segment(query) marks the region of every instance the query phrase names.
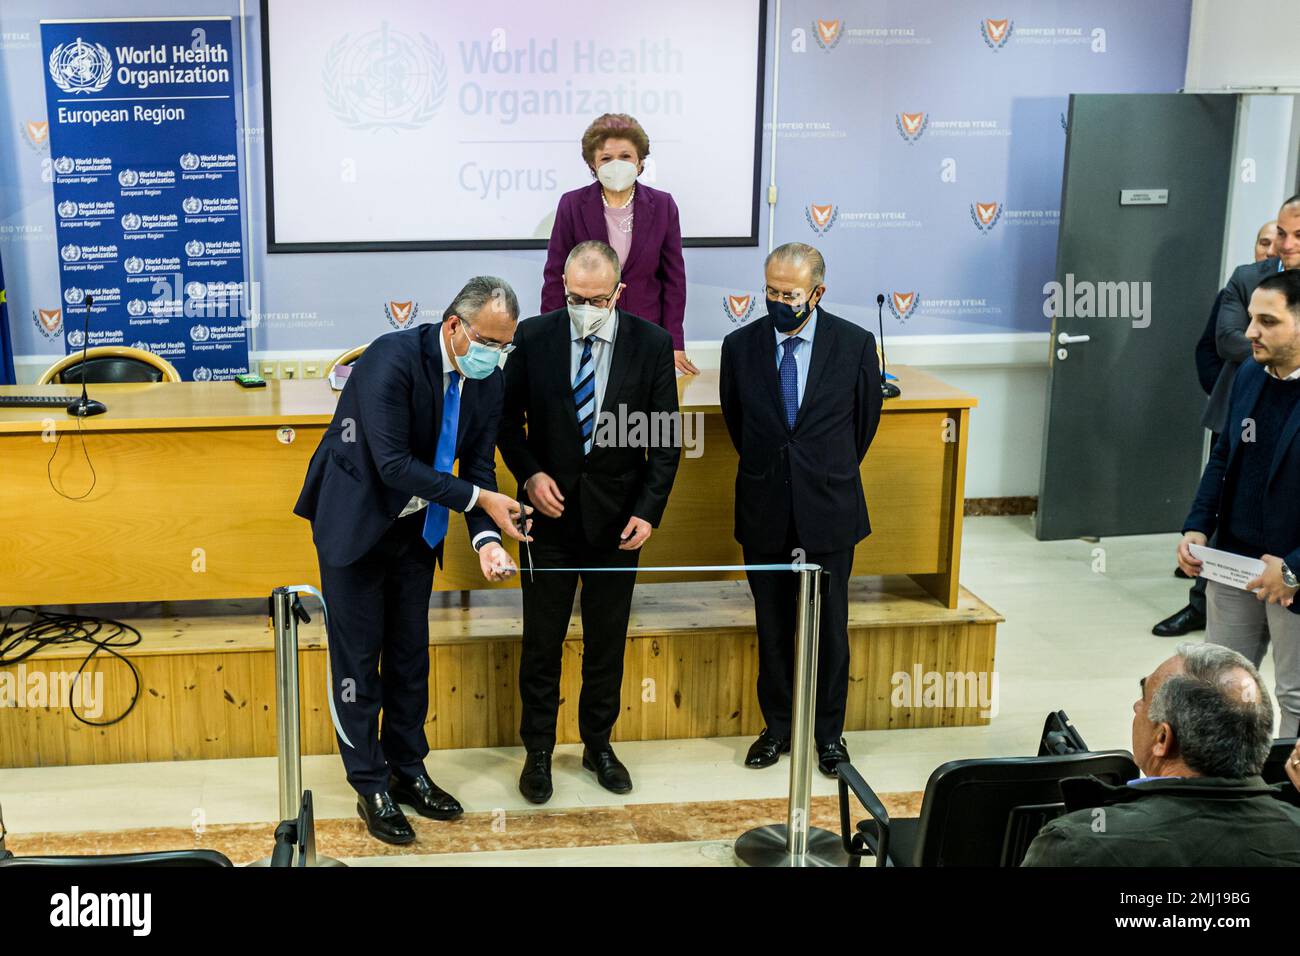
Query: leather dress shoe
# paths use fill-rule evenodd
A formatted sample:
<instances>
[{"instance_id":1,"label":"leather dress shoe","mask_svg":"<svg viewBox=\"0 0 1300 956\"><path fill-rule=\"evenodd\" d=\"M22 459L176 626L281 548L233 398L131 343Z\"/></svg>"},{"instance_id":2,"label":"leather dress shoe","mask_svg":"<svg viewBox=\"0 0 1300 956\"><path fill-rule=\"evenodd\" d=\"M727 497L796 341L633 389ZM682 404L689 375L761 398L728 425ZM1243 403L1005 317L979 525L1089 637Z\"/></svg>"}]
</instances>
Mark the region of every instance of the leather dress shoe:
<instances>
[{"instance_id":1,"label":"leather dress shoe","mask_svg":"<svg viewBox=\"0 0 1300 956\"><path fill-rule=\"evenodd\" d=\"M600 785L611 792L622 794L629 792L634 788L628 770L618 759L611 748L595 751L584 746L581 765L586 769L594 772Z\"/></svg>"},{"instance_id":2,"label":"leather dress shoe","mask_svg":"<svg viewBox=\"0 0 1300 956\"><path fill-rule=\"evenodd\" d=\"M781 754L790 752L790 742L788 738L779 738L765 728L749 749L745 761L746 766L752 768L765 768L777 763Z\"/></svg>"},{"instance_id":3,"label":"leather dress shoe","mask_svg":"<svg viewBox=\"0 0 1300 956\"><path fill-rule=\"evenodd\" d=\"M519 790L526 799L535 804L544 804L553 796L553 790L551 769L552 765L552 753L548 751L528 751L519 782Z\"/></svg>"},{"instance_id":4,"label":"leather dress shoe","mask_svg":"<svg viewBox=\"0 0 1300 956\"><path fill-rule=\"evenodd\" d=\"M413 778L396 772L390 774L389 791L394 801L400 804L409 806L422 816L437 820L451 820L463 814L463 808L455 798L437 786L425 772Z\"/></svg>"},{"instance_id":5,"label":"leather dress shoe","mask_svg":"<svg viewBox=\"0 0 1300 956\"><path fill-rule=\"evenodd\" d=\"M1193 631L1205 630L1206 624L1206 617L1204 613L1198 611L1189 604L1172 615L1161 621L1152 628L1152 632L1155 636L1168 637L1181 636Z\"/></svg>"},{"instance_id":6,"label":"leather dress shoe","mask_svg":"<svg viewBox=\"0 0 1300 956\"><path fill-rule=\"evenodd\" d=\"M829 777L836 777L838 763L848 761L850 757L845 739L841 738L839 740L817 745L818 755L818 765L820 772Z\"/></svg>"},{"instance_id":7,"label":"leather dress shoe","mask_svg":"<svg viewBox=\"0 0 1300 956\"><path fill-rule=\"evenodd\" d=\"M416 840L416 835L402 811L393 800L391 794L387 791L367 796L358 796L357 813L365 822L370 835L383 842L396 845L406 844Z\"/></svg>"}]
</instances>

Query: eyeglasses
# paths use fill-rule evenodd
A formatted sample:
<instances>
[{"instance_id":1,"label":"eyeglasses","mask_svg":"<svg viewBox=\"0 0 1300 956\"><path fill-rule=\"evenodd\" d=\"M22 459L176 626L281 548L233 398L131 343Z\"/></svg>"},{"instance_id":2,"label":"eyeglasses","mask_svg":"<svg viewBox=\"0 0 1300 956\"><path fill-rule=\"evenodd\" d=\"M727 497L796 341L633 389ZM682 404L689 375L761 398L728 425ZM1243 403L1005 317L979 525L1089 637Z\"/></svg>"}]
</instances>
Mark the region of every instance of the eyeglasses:
<instances>
[{"instance_id":1,"label":"eyeglasses","mask_svg":"<svg viewBox=\"0 0 1300 956\"><path fill-rule=\"evenodd\" d=\"M780 301L788 305L796 305L806 300L807 296L803 290L799 290L784 292L775 289L770 286L765 286L765 294L767 299Z\"/></svg>"},{"instance_id":2,"label":"eyeglasses","mask_svg":"<svg viewBox=\"0 0 1300 956\"><path fill-rule=\"evenodd\" d=\"M484 338L478 334L467 320L461 318L461 324L466 330L468 336L474 341L491 351L504 355L510 354L515 348L514 343L502 343Z\"/></svg>"},{"instance_id":3,"label":"eyeglasses","mask_svg":"<svg viewBox=\"0 0 1300 956\"><path fill-rule=\"evenodd\" d=\"M622 285L622 282L616 284L615 288L609 293L605 295L588 298L581 297L567 292L565 298L568 305L575 306L589 305L602 309L608 307L611 301L618 292Z\"/></svg>"}]
</instances>

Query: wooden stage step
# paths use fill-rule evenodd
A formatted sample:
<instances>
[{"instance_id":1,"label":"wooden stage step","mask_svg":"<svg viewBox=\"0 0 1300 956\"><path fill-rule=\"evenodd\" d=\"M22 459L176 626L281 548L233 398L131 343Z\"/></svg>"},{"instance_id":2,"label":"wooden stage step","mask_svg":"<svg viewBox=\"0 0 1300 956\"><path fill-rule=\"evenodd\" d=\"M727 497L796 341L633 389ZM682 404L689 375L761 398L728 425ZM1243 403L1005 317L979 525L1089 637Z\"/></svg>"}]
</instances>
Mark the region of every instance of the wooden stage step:
<instances>
[{"instance_id":1,"label":"wooden stage step","mask_svg":"<svg viewBox=\"0 0 1300 956\"><path fill-rule=\"evenodd\" d=\"M264 600L66 606L45 609L114 618L138 628L142 643L121 652L139 670L142 692L127 718L104 728L78 722L62 700L41 702L32 688L60 686L56 678L76 672L90 648L84 644L46 647L17 666L0 667L0 701L20 704L0 710L0 768L274 755L274 655ZM756 698L757 649L749 587L742 581L639 584L634 598L623 680L623 709L613 740L755 735L763 725ZM963 587L956 609L945 608L907 577L853 578L850 588L851 671L846 730L987 724L974 688L992 680L998 613ZM519 591L434 592L430 609L430 705L425 734L434 749L518 745L518 669L522 627ZM313 621L299 629L304 754L336 752L325 692L325 637L318 603L303 598ZM575 614L565 646L559 722L560 742L576 742L582 644L580 625ZM100 722L122 713L135 688L128 665L101 653L85 672L102 685ZM922 696L920 685L936 676L949 687L948 697Z\"/></svg>"}]
</instances>

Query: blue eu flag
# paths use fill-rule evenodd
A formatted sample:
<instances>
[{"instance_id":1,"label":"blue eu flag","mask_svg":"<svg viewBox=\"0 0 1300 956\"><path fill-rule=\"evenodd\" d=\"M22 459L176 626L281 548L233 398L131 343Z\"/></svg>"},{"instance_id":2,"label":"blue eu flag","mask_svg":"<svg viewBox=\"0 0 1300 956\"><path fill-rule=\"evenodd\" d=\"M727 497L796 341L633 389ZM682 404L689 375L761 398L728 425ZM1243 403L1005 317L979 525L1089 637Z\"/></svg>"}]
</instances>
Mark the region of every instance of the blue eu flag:
<instances>
[{"instance_id":1,"label":"blue eu flag","mask_svg":"<svg viewBox=\"0 0 1300 956\"><path fill-rule=\"evenodd\" d=\"M9 324L6 289L4 281L2 263L0 263L0 385L17 383L13 360L13 352L12 339Z\"/></svg>"}]
</instances>

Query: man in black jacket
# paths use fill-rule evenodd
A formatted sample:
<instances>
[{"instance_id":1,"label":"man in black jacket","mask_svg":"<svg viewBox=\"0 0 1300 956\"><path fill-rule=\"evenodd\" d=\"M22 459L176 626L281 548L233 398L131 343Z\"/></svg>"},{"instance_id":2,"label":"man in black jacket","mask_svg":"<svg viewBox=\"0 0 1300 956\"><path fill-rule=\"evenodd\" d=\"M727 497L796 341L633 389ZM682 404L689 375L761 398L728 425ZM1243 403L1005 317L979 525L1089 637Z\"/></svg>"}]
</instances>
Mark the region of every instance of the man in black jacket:
<instances>
[{"instance_id":1,"label":"man in black jacket","mask_svg":"<svg viewBox=\"0 0 1300 956\"><path fill-rule=\"evenodd\" d=\"M520 734L527 753L518 787L529 801L542 804L552 796L551 759L555 744L563 647L579 579L583 648L578 720L585 766L607 790L620 794L632 790L631 776L610 747L610 735L618 716L626 636L636 571L550 571L562 568L635 569L641 549L663 516L680 459L680 427L672 339L662 328L616 308L622 288L618 255L604 242L586 241L572 248L564 268L567 307L523 321L516 334L516 350L505 366L506 394L498 444L505 462L536 512L531 556L538 573L522 572L524 634L519 678L522 707Z\"/></svg>"},{"instance_id":2,"label":"man in black jacket","mask_svg":"<svg viewBox=\"0 0 1300 956\"><path fill-rule=\"evenodd\" d=\"M1284 229L1280 238L1277 220L1271 220L1258 229L1254 249L1254 270L1244 265L1234 272L1233 281L1218 293L1201 337L1194 350L1199 383L1207 395L1211 397L1228 361L1219 353L1217 342L1219 312L1225 300L1230 294L1235 300L1250 283L1277 271L1277 251L1288 235ZM1197 578L1189 589L1188 604L1156 624L1151 631L1154 635L1163 637L1178 636L1204 629L1206 622L1205 579ZM1211 428L1211 447L1217 439L1217 429ZM1273 258L1273 266L1260 268L1259 264ZM1300 240L1300 236L1291 235L1290 243L1293 247ZM1229 337L1226 348L1233 349L1235 338ZM1220 412L1216 411L1212 419L1219 420ZM1180 568L1179 575L1184 576Z\"/></svg>"},{"instance_id":3,"label":"man in black jacket","mask_svg":"<svg viewBox=\"0 0 1300 956\"><path fill-rule=\"evenodd\" d=\"M871 533L859 468L878 427L882 404L881 381L874 335L819 308L825 292L823 257L813 246L789 242L772 251L765 264L767 314L723 339L719 389L722 413L740 460L735 488L735 533L747 564L790 564L800 560L821 566L827 573L821 608L814 733L821 772L833 776L838 762L849 759L843 732L848 683L848 583L856 544ZM794 642L799 578L790 571L748 571L754 602L759 649L758 698L767 726L748 752L746 766L769 767L790 747Z\"/></svg>"},{"instance_id":4,"label":"man in black jacket","mask_svg":"<svg viewBox=\"0 0 1300 956\"><path fill-rule=\"evenodd\" d=\"M1044 826L1028 849L1023 866L1120 866L1143 867L1300 865L1300 811L1281 787L1267 785L1259 776L1272 745L1273 705L1256 668L1239 653L1215 644L1185 644L1140 682L1142 692L1133 707L1132 747L1143 777L1114 787L1091 777L1062 781L1061 789L1069 812Z\"/></svg>"},{"instance_id":5,"label":"man in black jacket","mask_svg":"<svg viewBox=\"0 0 1300 956\"><path fill-rule=\"evenodd\" d=\"M328 615L332 714L348 779L358 794L358 811L373 837L392 844L410 843L416 835L398 805L404 803L430 819L450 819L461 814L461 804L431 781L423 762L429 748L424 732L429 666L428 608L436 560L440 563L450 510L463 512L485 577L497 581L515 572L513 562L501 546L498 529L520 540L518 502L496 492L494 447L503 393L499 356L510 348L519 309L510 285L495 277L476 277L463 288L438 322L380 336L356 362L333 418L311 460L295 513L311 521ZM459 476L451 467L459 458Z\"/></svg>"}]
</instances>

